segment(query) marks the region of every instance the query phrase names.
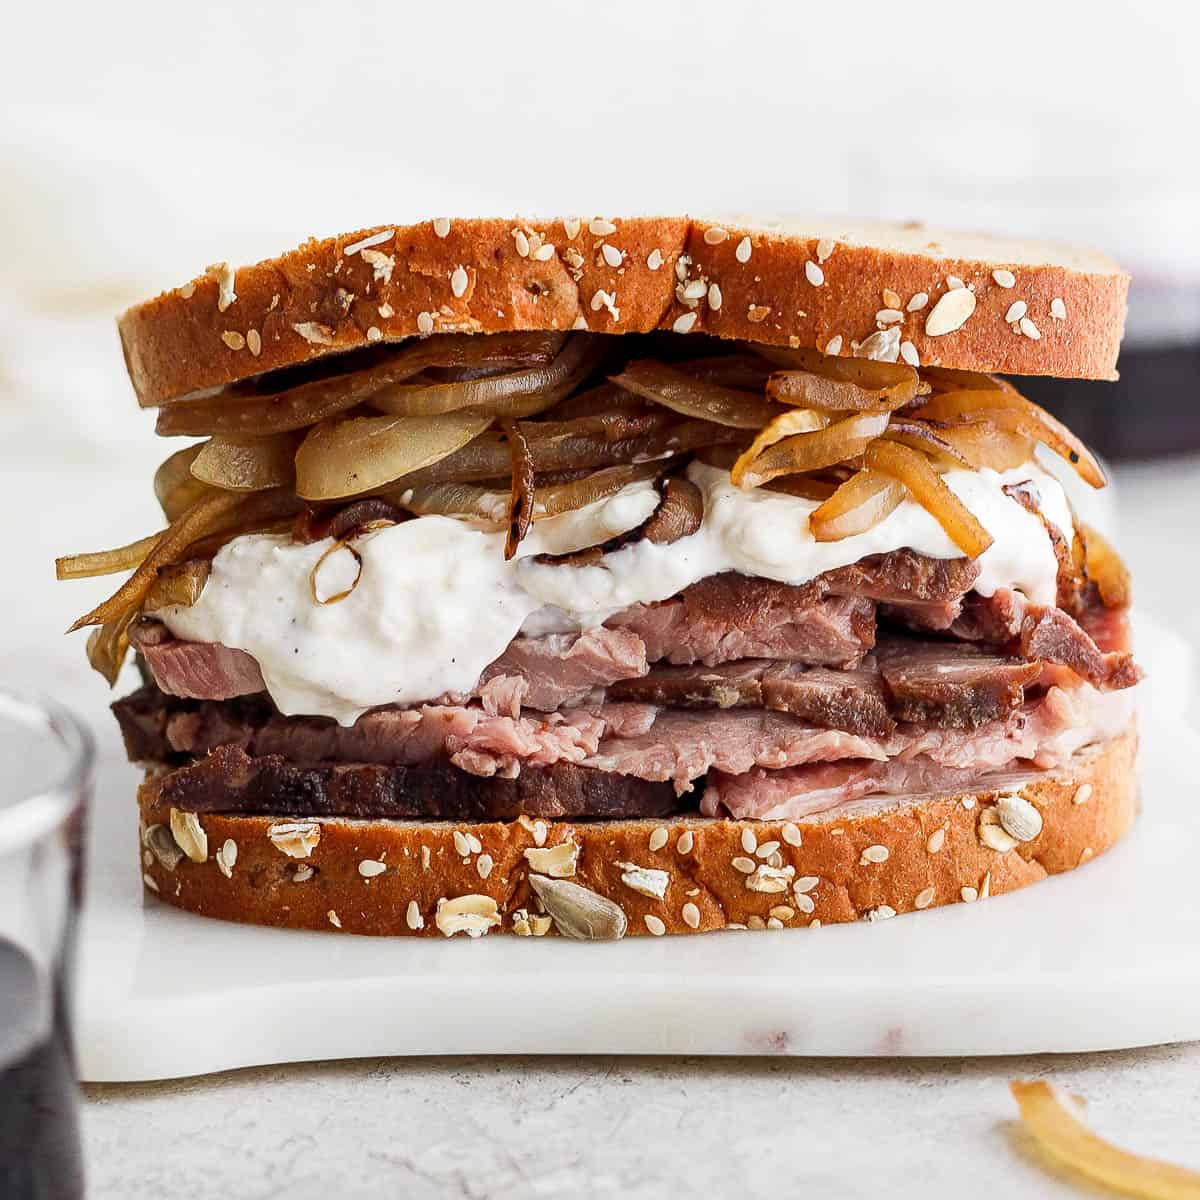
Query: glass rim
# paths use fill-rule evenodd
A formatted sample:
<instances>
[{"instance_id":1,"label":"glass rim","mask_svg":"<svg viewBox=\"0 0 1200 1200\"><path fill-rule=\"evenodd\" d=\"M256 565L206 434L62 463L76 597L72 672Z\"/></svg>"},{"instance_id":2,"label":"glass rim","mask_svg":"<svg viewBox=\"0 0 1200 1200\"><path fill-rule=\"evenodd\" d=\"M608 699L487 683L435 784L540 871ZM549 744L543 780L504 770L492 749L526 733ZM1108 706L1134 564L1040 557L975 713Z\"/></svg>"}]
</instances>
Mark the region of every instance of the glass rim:
<instances>
[{"instance_id":1,"label":"glass rim","mask_svg":"<svg viewBox=\"0 0 1200 1200\"><path fill-rule=\"evenodd\" d=\"M22 723L27 727L42 725L63 749L64 767L48 784L10 804L0 805L0 855L33 844L64 823L80 803L94 771L96 751L94 738L88 726L68 707L42 694L20 692L0 687L0 722Z\"/></svg>"}]
</instances>

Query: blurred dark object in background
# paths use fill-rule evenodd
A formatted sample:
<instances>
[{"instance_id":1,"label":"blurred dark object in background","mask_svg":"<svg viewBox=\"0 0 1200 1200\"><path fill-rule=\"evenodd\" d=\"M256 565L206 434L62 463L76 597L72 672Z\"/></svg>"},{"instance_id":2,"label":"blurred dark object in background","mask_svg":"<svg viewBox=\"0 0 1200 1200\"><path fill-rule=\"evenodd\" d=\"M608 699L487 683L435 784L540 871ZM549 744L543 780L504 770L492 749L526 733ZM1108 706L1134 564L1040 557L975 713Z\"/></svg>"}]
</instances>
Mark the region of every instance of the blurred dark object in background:
<instances>
[{"instance_id":1,"label":"blurred dark object in background","mask_svg":"<svg viewBox=\"0 0 1200 1200\"><path fill-rule=\"evenodd\" d=\"M1140 277L1135 268L1126 332L1119 361L1120 380L1114 383L1023 377L1013 381L1028 398L1050 409L1094 450L1110 460L1149 458L1200 451L1200 285L1182 283L1151 274Z\"/></svg>"}]
</instances>

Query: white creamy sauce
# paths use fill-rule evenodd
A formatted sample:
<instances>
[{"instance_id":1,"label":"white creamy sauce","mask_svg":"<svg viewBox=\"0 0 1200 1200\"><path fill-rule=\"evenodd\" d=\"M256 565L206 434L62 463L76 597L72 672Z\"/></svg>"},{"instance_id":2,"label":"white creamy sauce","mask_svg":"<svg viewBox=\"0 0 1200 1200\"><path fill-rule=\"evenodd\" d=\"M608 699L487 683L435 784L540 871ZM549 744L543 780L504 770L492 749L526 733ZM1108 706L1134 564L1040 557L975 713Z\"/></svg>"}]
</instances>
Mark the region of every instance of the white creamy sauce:
<instances>
[{"instance_id":1,"label":"white creamy sauce","mask_svg":"<svg viewBox=\"0 0 1200 1200\"><path fill-rule=\"evenodd\" d=\"M709 575L731 570L796 585L870 555L906 548L943 560L960 553L933 518L914 502L905 501L885 520L864 534L822 544L812 539L807 519L817 502L760 489L746 491L732 486L727 472L693 462L687 472L706 497L702 529L666 547L640 541L589 567L565 567L531 561L536 554L565 552L600 542L639 525L654 509L658 496L649 482L635 484L607 500L535 524L511 563L503 560L504 533L482 531L463 521L429 515L370 533L353 542L362 566L344 547L330 554L330 539L302 546L277 535L249 535L236 539L216 554L207 584L195 606L163 610L159 615L176 637L237 647L256 657L274 702L284 714L327 715L347 725L374 705L415 703L448 692L467 692L517 633L538 634L596 625L627 605L664 600ZM1033 463L1002 474L988 470L948 472L943 478L992 535L995 542L981 558L977 591L990 596L998 587L1016 587L1037 603L1055 603L1057 562L1040 520L1002 492L1003 484L1031 479L1039 489L1044 514L1071 540L1072 522L1062 486ZM344 600L317 602L352 585Z\"/></svg>"}]
</instances>

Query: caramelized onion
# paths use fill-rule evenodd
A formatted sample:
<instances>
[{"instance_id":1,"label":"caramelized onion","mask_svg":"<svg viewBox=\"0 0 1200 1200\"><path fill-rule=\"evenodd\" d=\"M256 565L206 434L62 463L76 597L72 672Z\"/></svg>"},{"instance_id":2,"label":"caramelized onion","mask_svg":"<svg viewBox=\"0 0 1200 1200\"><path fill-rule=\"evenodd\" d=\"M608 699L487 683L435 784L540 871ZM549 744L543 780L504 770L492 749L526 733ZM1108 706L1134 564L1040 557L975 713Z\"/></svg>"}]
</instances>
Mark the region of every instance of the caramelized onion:
<instances>
[{"instance_id":1,"label":"caramelized onion","mask_svg":"<svg viewBox=\"0 0 1200 1200\"><path fill-rule=\"evenodd\" d=\"M810 409L793 409L777 415L760 431L751 444L734 462L731 472L734 484L739 484L743 475L757 457L770 446L789 436L817 431L830 425L830 417Z\"/></svg>"},{"instance_id":2,"label":"caramelized onion","mask_svg":"<svg viewBox=\"0 0 1200 1200\"><path fill-rule=\"evenodd\" d=\"M465 410L436 417L407 417L389 416L348 418L320 425L309 431L296 454L296 492L305 499L326 500L366 493L441 460L467 444L491 423L492 417Z\"/></svg>"},{"instance_id":3,"label":"caramelized onion","mask_svg":"<svg viewBox=\"0 0 1200 1200\"><path fill-rule=\"evenodd\" d=\"M748 354L734 353L681 361L677 366L691 377L724 387L742 391L763 392L771 369L760 357Z\"/></svg>"},{"instance_id":4,"label":"caramelized onion","mask_svg":"<svg viewBox=\"0 0 1200 1200\"><path fill-rule=\"evenodd\" d=\"M514 558L519 544L528 531L532 520L535 500L535 472L528 441L517 422L504 421L502 428L510 446L512 483L508 515L508 528L504 553L506 561Z\"/></svg>"},{"instance_id":5,"label":"caramelized onion","mask_svg":"<svg viewBox=\"0 0 1200 1200\"><path fill-rule=\"evenodd\" d=\"M868 469L890 476L902 483L915 500L939 523L950 539L968 558L976 558L992 544L992 537L936 472L921 453L899 443L877 440L865 449L865 463Z\"/></svg>"},{"instance_id":6,"label":"caramelized onion","mask_svg":"<svg viewBox=\"0 0 1200 1200\"><path fill-rule=\"evenodd\" d=\"M135 569L151 551L165 531L161 531L124 546L106 551L94 552L60 557L56 559L56 577L59 581L74 579L97 577Z\"/></svg>"},{"instance_id":7,"label":"caramelized onion","mask_svg":"<svg viewBox=\"0 0 1200 1200\"><path fill-rule=\"evenodd\" d=\"M278 487L292 487L295 476L295 454L303 435L295 431L261 437L233 435L216 435L203 445L191 465L191 474L202 482L228 490L241 491L258 491Z\"/></svg>"},{"instance_id":8,"label":"caramelized onion","mask_svg":"<svg viewBox=\"0 0 1200 1200\"><path fill-rule=\"evenodd\" d=\"M177 451L168 457L156 470L153 485L156 498L167 520L172 522L204 495L211 491L211 487L191 475L191 466L202 450L203 445L193 445Z\"/></svg>"},{"instance_id":9,"label":"caramelized onion","mask_svg":"<svg viewBox=\"0 0 1200 1200\"><path fill-rule=\"evenodd\" d=\"M949 469L959 467L971 467L971 463L954 445L941 437L941 430L935 430L928 422L893 417L886 432L882 435L886 440L895 441L927 454L939 469Z\"/></svg>"},{"instance_id":10,"label":"caramelized onion","mask_svg":"<svg viewBox=\"0 0 1200 1200\"><path fill-rule=\"evenodd\" d=\"M920 372L921 378L931 385L933 392L944 393L968 390L994 390L1014 392L1015 388L1005 380L997 376L977 372L936 367L921 367Z\"/></svg>"},{"instance_id":11,"label":"caramelized onion","mask_svg":"<svg viewBox=\"0 0 1200 1200\"><path fill-rule=\"evenodd\" d=\"M881 522L895 510L905 497L905 487L892 477L866 469L858 472L845 482L809 516L809 527L818 542L833 541L865 532Z\"/></svg>"},{"instance_id":12,"label":"caramelized onion","mask_svg":"<svg viewBox=\"0 0 1200 1200\"><path fill-rule=\"evenodd\" d=\"M777 415L778 409L758 394L732 389L692 377L684 371L653 360L643 360L628 364L623 371L612 377L612 381L629 392L685 415L730 427L744 429L758 429Z\"/></svg>"},{"instance_id":13,"label":"caramelized onion","mask_svg":"<svg viewBox=\"0 0 1200 1200\"><path fill-rule=\"evenodd\" d=\"M141 604L141 613L148 614L170 606L190 607L198 600L210 573L211 563L205 559L193 559L185 562L161 568Z\"/></svg>"},{"instance_id":14,"label":"caramelized onion","mask_svg":"<svg viewBox=\"0 0 1200 1200\"><path fill-rule=\"evenodd\" d=\"M1131 578L1128 570L1111 544L1097 530L1085 525L1081 527L1086 575L1097 586L1102 603L1108 608L1124 608L1130 605L1132 598Z\"/></svg>"},{"instance_id":15,"label":"caramelized onion","mask_svg":"<svg viewBox=\"0 0 1200 1200\"><path fill-rule=\"evenodd\" d=\"M519 371L475 379L423 384L398 384L383 388L368 397L366 402L373 408L396 415L426 417L472 408L484 410L498 416L527 417L552 407L572 391L598 367L604 355L604 341L589 335L576 333L552 362Z\"/></svg>"},{"instance_id":16,"label":"caramelized onion","mask_svg":"<svg viewBox=\"0 0 1200 1200\"><path fill-rule=\"evenodd\" d=\"M939 438L948 444L975 469L989 468L999 472L1020 466L1031 461L1035 447L1035 441L1021 433L999 428L984 417L974 417L954 425L942 424L938 431Z\"/></svg>"},{"instance_id":17,"label":"caramelized onion","mask_svg":"<svg viewBox=\"0 0 1200 1200\"><path fill-rule=\"evenodd\" d=\"M129 648L128 627L136 615L136 610L130 610L101 625L88 635L86 650L90 665L104 677L111 687L115 685Z\"/></svg>"},{"instance_id":18,"label":"caramelized onion","mask_svg":"<svg viewBox=\"0 0 1200 1200\"><path fill-rule=\"evenodd\" d=\"M204 436L215 433L257 435L301 429L347 411L381 391L433 367L512 365L522 361L541 361L542 352L558 344L559 334L502 334L489 337L473 335L447 335L418 341L373 356L370 364L304 382L263 396L248 388L232 388L199 400L179 400L161 407L155 428L159 434Z\"/></svg>"},{"instance_id":19,"label":"caramelized onion","mask_svg":"<svg viewBox=\"0 0 1200 1200\"><path fill-rule=\"evenodd\" d=\"M840 463L862 453L888 426L889 413L854 414L823 429L786 438L770 447L749 464L743 466L735 483L741 487L757 487L778 476L804 473Z\"/></svg>"},{"instance_id":20,"label":"caramelized onion","mask_svg":"<svg viewBox=\"0 0 1200 1200\"><path fill-rule=\"evenodd\" d=\"M557 420L563 421L621 410L634 410L645 411L646 406L642 400L612 383L607 381L565 398L555 408L554 415Z\"/></svg>"},{"instance_id":21,"label":"caramelized onion","mask_svg":"<svg viewBox=\"0 0 1200 1200\"><path fill-rule=\"evenodd\" d=\"M974 417L988 420L995 426L1039 441L1068 461L1080 477L1095 489L1106 485L1106 478L1098 463L1083 443L1063 424L1039 406L1012 390L991 389L954 391L932 397L913 413L915 417L940 419L951 422Z\"/></svg>"},{"instance_id":22,"label":"caramelized onion","mask_svg":"<svg viewBox=\"0 0 1200 1200\"><path fill-rule=\"evenodd\" d=\"M768 392L783 400L826 407L835 410L866 410L898 407L929 390L929 385L923 384L915 369L905 363L888 363L875 360L825 355L814 349L755 346L760 355L785 370L772 376L768 384Z\"/></svg>"}]
</instances>

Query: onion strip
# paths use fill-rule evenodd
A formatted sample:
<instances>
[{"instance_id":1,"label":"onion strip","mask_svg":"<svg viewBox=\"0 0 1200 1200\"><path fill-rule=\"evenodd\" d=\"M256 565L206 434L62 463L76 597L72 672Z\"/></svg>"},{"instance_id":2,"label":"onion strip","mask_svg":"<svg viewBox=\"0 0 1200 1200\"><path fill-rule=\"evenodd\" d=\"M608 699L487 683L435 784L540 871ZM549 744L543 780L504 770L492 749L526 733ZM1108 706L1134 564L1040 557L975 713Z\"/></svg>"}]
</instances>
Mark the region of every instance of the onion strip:
<instances>
[{"instance_id":1,"label":"onion strip","mask_svg":"<svg viewBox=\"0 0 1200 1200\"><path fill-rule=\"evenodd\" d=\"M216 435L201 447L190 468L192 476L209 485L235 491L256 491L293 486L295 477L295 453L302 439L298 431L258 437L235 435Z\"/></svg>"},{"instance_id":2,"label":"onion strip","mask_svg":"<svg viewBox=\"0 0 1200 1200\"><path fill-rule=\"evenodd\" d=\"M989 548L994 540L978 520L941 478L921 453L899 443L879 440L867 447L864 458L867 468L890 476L901 482L916 501L939 523L950 539L968 558L974 559Z\"/></svg>"},{"instance_id":3,"label":"onion strip","mask_svg":"<svg viewBox=\"0 0 1200 1200\"><path fill-rule=\"evenodd\" d=\"M505 421L501 427L510 446L512 482L504 556L507 561L514 558L519 544L528 532L533 516L535 501L535 471L528 441L520 426L515 422Z\"/></svg>"},{"instance_id":4,"label":"onion strip","mask_svg":"<svg viewBox=\"0 0 1200 1200\"><path fill-rule=\"evenodd\" d=\"M57 580L67 580L97 577L135 569L147 556L166 531L160 531L122 547L110 550L59 557L55 560Z\"/></svg>"},{"instance_id":5,"label":"onion strip","mask_svg":"<svg viewBox=\"0 0 1200 1200\"><path fill-rule=\"evenodd\" d=\"M211 490L209 486L191 474L191 466L203 449L203 445L192 445L175 452L160 464L155 473L153 485L156 498L167 520L174 521L195 502Z\"/></svg>"},{"instance_id":6,"label":"onion strip","mask_svg":"<svg viewBox=\"0 0 1200 1200\"><path fill-rule=\"evenodd\" d=\"M905 487L893 478L865 468L858 472L843 484L809 516L809 527L816 541L828 542L863 533L874 527L888 517L905 499Z\"/></svg>"},{"instance_id":7,"label":"onion strip","mask_svg":"<svg viewBox=\"0 0 1200 1200\"><path fill-rule=\"evenodd\" d=\"M128 629L136 614L136 610L130 610L94 629L88 636L86 650L90 665L104 677L111 687L115 685L129 648Z\"/></svg>"},{"instance_id":8,"label":"onion strip","mask_svg":"<svg viewBox=\"0 0 1200 1200\"><path fill-rule=\"evenodd\" d=\"M862 453L888 426L889 414L855 414L823 429L786 438L774 444L751 462L745 464L740 458L732 474L733 482L739 487L757 487L781 475L800 474L841 463Z\"/></svg>"},{"instance_id":9,"label":"onion strip","mask_svg":"<svg viewBox=\"0 0 1200 1200\"><path fill-rule=\"evenodd\" d=\"M828 426L831 418L810 409L793 409L777 415L758 433L749 447L734 461L731 471L735 485L754 460L769 447L787 437L803 433L815 432Z\"/></svg>"},{"instance_id":10,"label":"onion strip","mask_svg":"<svg viewBox=\"0 0 1200 1200\"><path fill-rule=\"evenodd\" d=\"M805 392L815 395L819 391L828 398L828 407L839 409L868 409L891 403L904 404L929 390L914 368L905 363L890 363L869 359L824 355L812 348L790 348L755 345L754 350L764 358L783 369L785 375L799 373L796 378L778 382L776 388L795 388L802 403L816 403L804 399ZM800 375L815 376L830 386L824 388L815 380L803 380Z\"/></svg>"},{"instance_id":11,"label":"onion strip","mask_svg":"<svg viewBox=\"0 0 1200 1200\"><path fill-rule=\"evenodd\" d=\"M690 376L686 372L653 360L642 360L627 364L623 371L611 377L612 381L629 392L687 416L739 429L759 429L777 415L778 409L758 394L731 389Z\"/></svg>"}]
</instances>

